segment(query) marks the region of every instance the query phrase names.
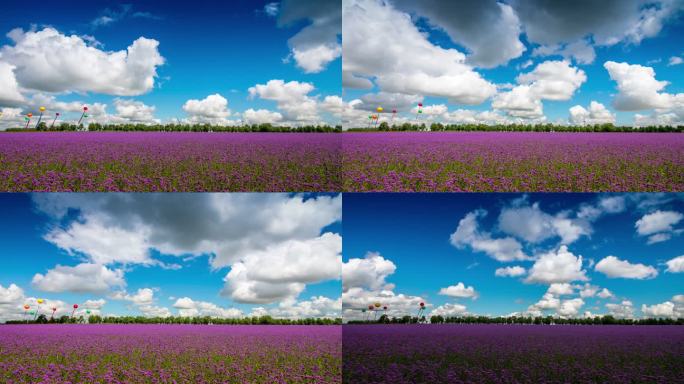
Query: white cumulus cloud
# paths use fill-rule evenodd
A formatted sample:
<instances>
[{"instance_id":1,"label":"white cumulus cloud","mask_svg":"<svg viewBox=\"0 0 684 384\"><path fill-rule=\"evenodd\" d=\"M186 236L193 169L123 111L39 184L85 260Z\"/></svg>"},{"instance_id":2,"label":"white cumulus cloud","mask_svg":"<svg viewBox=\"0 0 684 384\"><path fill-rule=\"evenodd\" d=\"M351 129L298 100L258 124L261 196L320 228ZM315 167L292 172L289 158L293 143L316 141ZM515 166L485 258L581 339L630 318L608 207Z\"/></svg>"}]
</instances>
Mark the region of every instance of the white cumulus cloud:
<instances>
[{"instance_id":1,"label":"white cumulus cloud","mask_svg":"<svg viewBox=\"0 0 684 384\"><path fill-rule=\"evenodd\" d=\"M633 264L628 261L619 259L614 256L607 256L597 263L594 268L597 271L602 273L611 278L642 279L648 279L655 278L658 274L657 270L651 266L638 263Z\"/></svg>"},{"instance_id":2,"label":"white cumulus cloud","mask_svg":"<svg viewBox=\"0 0 684 384\"><path fill-rule=\"evenodd\" d=\"M134 41L126 50L106 52L88 44L81 36L63 34L50 26L40 30L24 31L20 29L13 29L8 35L13 44L3 46L0 50L1 60L14 66L14 75L20 87L32 90L50 92L91 92L123 96L132 96L146 93L153 89L157 75L157 67L162 65L165 61L158 51L159 41L142 37Z\"/></svg>"}]
</instances>

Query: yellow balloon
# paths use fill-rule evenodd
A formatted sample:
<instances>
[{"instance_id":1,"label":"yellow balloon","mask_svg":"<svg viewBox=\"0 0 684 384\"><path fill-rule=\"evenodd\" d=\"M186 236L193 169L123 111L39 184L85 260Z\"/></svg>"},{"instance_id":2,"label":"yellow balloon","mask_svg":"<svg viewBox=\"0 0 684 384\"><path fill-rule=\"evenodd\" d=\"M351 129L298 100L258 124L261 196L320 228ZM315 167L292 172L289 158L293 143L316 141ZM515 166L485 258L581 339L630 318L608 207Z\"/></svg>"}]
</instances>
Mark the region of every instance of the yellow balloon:
<instances>
[{"instance_id":1,"label":"yellow balloon","mask_svg":"<svg viewBox=\"0 0 684 384\"><path fill-rule=\"evenodd\" d=\"M381 303L377 302L375 303L374 304L375 307L380 307L381 305Z\"/></svg>"},{"instance_id":2,"label":"yellow balloon","mask_svg":"<svg viewBox=\"0 0 684 384\"><path fill-rule=\"evenodd\" d=\"M382 107L378 107L377 110L378 112L382 112L383 110L383 108Z\"/></svg>"},{"instance_id":3,"label":"yellow balloon","mask_svg":"<svg viewBox=\"0 0 684 384\"><path fill-rule=\"evenodd\" d=\"M46 108L41 106L39 109L42 113L43 112L47 109Z\"/></svg>"},{"instance_id":4,"label":"yellow balloon","mask_svg":"<svg viewBox=\"0 0 684 384\"><path fill-rule=\"evenodd\" d=\"M41 304L45 301L42 299L38 299L37 302L39 304Z\"/></svg>"}]
</instances>

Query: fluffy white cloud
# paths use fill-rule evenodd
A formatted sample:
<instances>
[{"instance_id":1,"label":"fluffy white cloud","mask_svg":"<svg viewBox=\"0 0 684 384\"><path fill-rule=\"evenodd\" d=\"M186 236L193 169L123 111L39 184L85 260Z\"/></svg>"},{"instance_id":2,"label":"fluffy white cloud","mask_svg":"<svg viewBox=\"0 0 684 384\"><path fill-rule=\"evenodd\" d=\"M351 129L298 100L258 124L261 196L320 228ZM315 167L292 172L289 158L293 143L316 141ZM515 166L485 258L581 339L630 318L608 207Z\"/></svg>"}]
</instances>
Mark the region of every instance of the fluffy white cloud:
<instances>
[{"instance_id":1,"label":"fluffy white cloud","mask_svg":"<svg viewBox=\"0 0 684 384\"><path fill-rule=\"evenodd\" d=\"M0 305L9 304L15 303L19 301L24 297L24 293L22 289L18 286L12 282L6 289L0 284Z\"/></svg>"},{"instance_id":2,"label":"fluffy white cloud","mask_svg":"<svg viewBox=\"0 0 684 384\"><path fill-rule=\"evenodd\" d=\"M255 110L251 108L243 112L243 120L248 124L267 124L265 123L275 124L281 122L283 118L282 114L264 109Z\"/></svg>"},{"instance_id":3,"label":"fluffy white cloud","mask_svg":"<svg viewBox=\"0 0 684 384\"><path fill-rule=\"evenodd\" d=\"M665 211L657 210L645 215L634 224L638 235L643 236L649 236L648 243L651 244L669 240L673 234L678 234L683 231L672 228L684 219L684 215L678 212L672 211Z\"/></svg>"},{"instance_id":4,"label":"fluffy white cloud","mask_svg":"<svg viewBox=\"0 0 684 384\"><path fill-rule=\"evenodd\" d=\"M204 194L200 195L182 194L108 194L98 195L72 194L32 195L37 209L57 219L62 219L71 208L80 212L79 219L74 221L64 229L49 233L46 237L52 242L68 251L82 253L99 263L149 263L148 249L153 248L165 254L184 256L188 254L197 255L209 254L213 256L210 261L214 268L226 267L245 258L251 253L285 241L311 239L319 236L322 228L341 219L341 196L321 196L314 198L306 198L302 195L289 196L285 194Z\"/></svg>"},{"instance_id":5,"label":"fluffy white cloud","mask_svg":"<svg viewBox=\"0 0 684 384\"><path fill-rule=\"evenodd\" d=\"M459 3L430 0L418 2L402 0L394 2L398 7L418 14L428 19L431 24L446 31L451 40L465 47L471 52L467 57L467 62L477 66L490 68L505 64L510 60L519 57L526 49L524 45L519 38L521 27L517 15L509 5L492 1L464 2Z\"/></svg>"},{"instance_id":6,"label":"fluffy white cloud","mask_svg":"<svg viewBox=\"0 0 684 384\"><path fill-rule=\"evenodd\" d=\"M617 83L618 93L613 102L614 107L618 110L623 111L633 111L656 108L663 109L672 107L675 100L679 96L661 92L669 83L666 81L660 81L656 80L653 68L635 64L621 63L608 61L603 64L610 76Z\"/></svg>"},{"instance_id":7,"label":"fluffy white cloud","mask_svg":"<svg viewBox=\"0 0 684 384\"><path fill-rule=\"evenodd\" d=\"M611 113L604 105L595 101L591 101L588 110L578 104L569 109L570 116L569 120L571 124L580 125L609 124L614 124L616 119L615 114Z\"/></svg>"},{"instance_id":8,"label":"fluffy white cloud","mask_svg":"<svg viewBox=\"0 0 684 384\"><path fill-rule=\"evenodd\" d=\"M620 304L612 303L608 303L604 306L609 310L609 314L617 318L634 318L634 312L633 303L627 300L623 300Z\"/></svg>"},{"instance_id":9,"label":"fluffy white cloud","mask_svg":"<svg viewBox=\"0 0 684 384\"><path fill-rule=\"evenodd\" d=\"M96 300L87 300L83 303L82 307L86 309L97 310L101 310L104 305L106 304L106 300L102 299L98 299Z\"/></svg>"},{"instance_id":10,"label":"fluffy white cloud","mask_svg":"<svg viewBox=\"0 0 684 384\"><path fill-rule=\"evenodd\" d=\"M153 317L168 317L173 316L171 312L168 308L164 307L157 306L151 305L144 305L137 308L142 312L144 316Z\"/></svg>"},{"instance_id":11,"label":"fluffy white cloud","mask_svg":"<svg viewBox=\"0 0 684 384\"><path fill-rule=\"evenodd\" d=\"M296 282L270 282L251 279L249 275L249 271L243 263L238 263L231 266L231 270L224 279L225 285L220 294L228 296L236 302L258 304L267 304L296 297L305 289L305 284Z\"/></svg>"},{"instance_id":12,"label":"fluffy white cloud","mask_svg":"<svg viewBox=\"0 0 684 384\"><path fill-rule=\"evenodd\" d=\"M183 297L178 299L177 299L173 305L174 308L178 309L178 314L185 317L204 316L227 318L235 318L243 316L243 312L236 308L223 308L211 302L195 301L188 297Z\"/></svg>"},{"instance_id":13,"label":"fluffy white cloud","mask_svg":"<svg viewBox=\"0 0 684 384\"><path fill-rule=\"evenodd\" d=\"M150 305L154 303L154 290L150 288L139 288L135 294L129 294L125 292L119 291L114 293L110 297L115 300L123 300L128 301L136 305Z\"/></svg>"},{"instance_id":14,"label":"fluffy white cloud","mask_svg":"<svg viewBox=\"0 0 684 384\"><path fill-rule=\"evenodd\" d=\"M442 295L458 298L470 298L474 300L478 298L479 294L476 291L473 286L466 287L461 281L455 285L449 286L445 288L440 288L439 294Z\"/></svg>"},{"instance_id":15,"label":"fluffy white cloud","mask_svg":"<svg viewBox=\"0 0 684 384\"><path fill-rule=\"evenodd\" d=\"M511 91L498 93L492 100L492 108L496 110L503 110L510 116L529 119L535 119L544 117L543 112L543 107L540 99L533 94L530 86L524 85L520 85L513 88Z\"/></svg>"},{"instance_id":16,"label":"fluffy white cloud","mask_svg":"<svg viewBox=\"0 0 684 384\"><path fill-rule=\"evenodd\" d=\"M21 104L25 100L23 95L20 92L18 83L14 75L14 66L10 65L7 63L0 61L0 106L12 106ZM0 54L0 60L3 58Z\"/></svg>"},{"instance_id":17,"label":"fluffy white cloud","mask_svg":"<svg viewBox=\"0 0 684 384\"><path fill-rule=\"evenodd\" d=\"M538 313L540 311L552 309L558 309L561 303L560 299L554 295L550 293L545 293L541 299L536 303L532 305L528 308L528 312Z\"/></svg>"},{"instance_id":18,"label":"fluffy white cloud","mask_svg":"<svg viewBox=\"0 0 684 384\"><path fill-rule=\"evenodd\" d=\"M607 256L597 263L594 268L597 271L602 273L611 278L645 279L655 278L658 274L657 270L653 267L638 263L637 264L633 264L625 260L621 260L614 256Z\"/></svg>"},{"instance_id":19,"label":"fluffy white cloud","mask_svg":"<svg viewBox=\"0 0 684 384\"><path fill-rule=\"evenodd\" d=\"M368 84L361 79L373 78L382 91L413 95L417 94L448 98L451 102L461 104L479 104L496 93L496 86L485 80L466 63L466 55L454 49L445 49L432 44L422 32L415 26L407 13L399 11L390 3L379 2L374 0L345 0L342 5L344 22L342 27L343 33L343 87L352 87L360 85L366 88ZM432 60L423 60L428 56Z\"/></svg>"},{"instance_id":20,"label":"fluffy white cloud","mask_svg":"<svg viewBox=\"0 0 684 384\"><path fill-rule=\"evenodd\" d=\"M50 27L36 31L24 31L20 29L14 29L7 35L14 44L3 46L0 50L1 60L13 66L15 78L21 87L32 90L50 92L92 92L123 96L141 95L153 89L158 67L164 63L164 59L158 51L159 41L142 37L134 41L126 50L106 52L88 44L82 37L74 35L68 36Z\"/></svg>"},{"instance_id":21,"label":"fluffy white cloud","mask_svg":"<svg viewBox=\"0 0 684 384\"><path fill-rule=\"evenodd\" d=\"M489 256L499 261L505 262L519 260L526 260L530 258L522 251L522 246L518 241L511 237L492 239L490 233L478 230L478 218L486 216L486 211L480 210L468 213L464 218L460 220L456 231L450 235L450 243L459 249L469 245L474 251L483 252Z\"/></svg>"},{"instance_id":22,"label":"fluffy white cloud","mask_svg":"<svg viewBox=\"0 0 684 384\"><path fill-rule=\"evenodd\" d=\"M341 262L342 238L338 234L326 233L317 238L305 240L292 240L283 242L259 251L251 252L242 262L233 265L225 280L226 284L223 293L240 302L268 303L289 297L298 295L304 287L303 283L312 283L340 278ZM285 287L280 296L276 293L280 287Z\"/></svg>"},{"instance_id":23,"label":"fluffy white cloud","mask_svg":"<svg viewBox=\"0 0 684 384\"><path fill-rule=\"evenodd\" d=\"M536 243L541 242L552 237L560 237L563 244L569 244L584 236L588 235L592 232L589 224L585 221L572 219L568 218L566 213L562 213L552 216L542 211L537 202L530 206L524 204L524 202L516 202L513 206L502 209L498 220L500 229L504 232L522 239L531 243Z\"/></svg>"},{"instance_id":24,"label":"fluffy white cloud","mask_svg":"<svg viewBox=\"0 0 684 384\"><path fill-rule=\"evenodd\" d=\"M634 125L639 127L644 126L673 126L684 125L684 93L680 93L675 95L671 98L672 102L670 106L666 108L657 109L648 115L636 114L634 116Z\"/></svg>"},{"instance_id":25,"label":"fluffy white cloud","mask_svg":"<svg viewBox=\"0 0 684 384\"><path fill-rule=\"evenodd\" d=\"M114 293L109 297L115 300L121 300L131 302L135 308L137 308L144 316L153 317L168 317L173 315L168 308L154 305L155 299L154 294L154 290L150 288L141 288L134 294L129 294L124 291L119 291Z\"/></svg>"},{"instance_id":26,"label":"fluffy white cloud","mask_svg":"<svg viewBox=\"0 0 684 384\"><path fill-rule=\"evenodd\" d=\"M667 301L663 303L655 304L649 306L642 304L641 310L644 315L648 317L659 318L671 318L675 317L674 311L675 307L674 303Z\"/></svg>"},{"instance_id":27,"label":"fluffy white cloud","mask_svg":"<svg viewBox=\"0 0 684 384\"><path fill-rule=\"evenodd\" d=\"M540 46L534 49L533 56L553 56L558 55L567 60L574 59L579 64L592 64L596 56L596 53L590 41L583 38L572 43Z\"/></svg>"},{"instance_id":28,"label":"fluffy white cloud","mask_svg":"<svg viewBox=\"0 0 684 384\"><path fill-rule=\"evenodd\" d=\"M541 255L529 270L528 276L524 281L530 283L542 283L546 284L559 283L565 283L577 280L587 280L586 271L582 269L582 256L576 256L568 250L567 246L563 245L556 250Z\"/></svg>"},{"instance_id":29,"label":"fluffy white cloud","mask_svg":"<svg viewBox=\"0 0 684 384\"><path fill-rule=\"evenodd\" d=\"M275 79L269 81L265 84L258 84L248 89L250 97L258 97L265 100L272 100L276 102L278 109L282 111L288 120L303 122L314 122L318 120L317 101L309 95L314 89L314 85L311 83L294 81L286 82L282 80Z\"/></svg>"},{"instance_id":30,"label":"fluffy white cloud","mask_svg":"<svg viewBox=\"0 0 684 384\"><path fill-rule=\"evenodd\" d=\"M264 308L255 308L251 316L269 315L278 318L334 318L341 317L342 307L342 298L334 299L322 296L315 296L307 300L298 301L292 300L286 300L280 303L277 307L268 309Z\"/></svg>"},{"instance_id":31,"label":"fluffy white cloud","mask_svg":"<svg viewBox=\"0 0 684 384\"><path fill-rule=\"evenodd\" d=\"M511 267L507 267L497 268L495 271L495 276L504 277L508 276L509 277L515 277L524 275L526 273L526 269L520 266L513 266Z\"/></svg>"},{"instance_id":32,"label":"fluffy white cloud","mask_svg":"<svg viewBox=\"0 0 684 384\"><path fill-rule=\"evenodd\" d=\"M587 297L591 297L595 296L599 289L599 287L587 283L583 285L585 286L578 285L575 287L579 289L580 297L584 298Z\"/></svg>"},{"instance_id":33,"label":"fluffy white cloud","mask_svg":"<svg viewBox=\"0 0 684 384\"><path fill-rule=\"evenodd\" d=\"M314 73L321 72L329 62L330 62L341 56L342 50L340 44L330 44L328 45L321 45L311 48L303 50L299 50L298 48L292 48L292 56L300 67L307 73Z\"/></svg>"},{"instance_id":34,"label":"fluffy white cloud","mask_svg":"<svg viewBox=\"0 0 684 384\"><path fill-rule=\"evenodd\" d=\"M620 213L625 211L627 204L625 196L621 195L615 196L602 196L596 204L584 204L580 206L577 212L577 217L584 220L593 221L604 215Z\"/></svg>"},{"instance_id":35,"label":"fluffy white cloud","mask_svg":"<svg viewBox=\"0 0 684 384\"><path fill-rule=\"evenodd\" d=\"M100 196L72 194L52 194L48 196L33 196L37 208L60 222L71 208L79 215L63 228L57 227L46 235L47 239L71 254L102 265L129 264L166 265L150 255L152 248L162 254L182 257L208 255L212 268L230 267L223 293L241 302L267 303L297 296L307 284L329 279L338 279L341 271L341 236L331 233L320 234L323 228L341 219L341 197L270 194L207 194L199 195L137 194L117 194Z\"/></svg>"},{"instance_id":36,"label":"fluffy white cloud","mask_svg":"<svg viewBox=\"0 0 684 384\"><path fill-rule=\"evenodd\" d=\"M203 119L224 119L230 115L230 111L228 108L228 100L218 93L216 94L210 95L201 100L193 99L186 101L182 108L191 118Z\"/></svg>"},{"instance_id":37,"label":"fluffy white cloud","mask_svg":"<svg viewBox=\"0 0 684 384\"><path fill-rule=\"evenodd\" d=\"M102 293L109 291L114 288L125 286L124 274L122 270L118 269L111 270L104 266L96 264L82 263L73 267L57 265L56 267L48 271L45 275L38 273L32 278L32 286L38 290L50 292Z\"/></svg>"},{"instance_id":38,"label":"fluffy white cloud","mask_svg":"<svg viewBox=\"0 0 684 384\"><path fill-rule=\"evenodd\" d=\"M357 287L367 288L373 290L377 290L383 288L387 284L385 279L396 271L396 265L390 260L386 259L377 253L369 252L362 258L352 258L347 262L342 264L342 275L343 291L347 292L350 288Z\"/></svg>"},{"instance_id":39,"label":"fluffy white cloud","mask_svg":"<svg viewBox=\"0 0 684 384\"><path fill-rule=\"evenodd\" d=\"M160 121L155 119L154 114L156 107L146 105L139 101L118 98L114 100L115 107L117 114L117 116L128 121L135 122L158 122Z\"/></svg>"},{"instance_id":40,"label":"fluffy white cloud","mask_svg":"<svg viewBox=\"0 0 684 384\"><path fill-rule=\"evenodd\" d=\"M339 0L322 0L313 2L302 0L284 0L280 5L278 21L278 26L289 26L306 19L310 24L303 28L294 36L287 41L291 49L291 54L297 65L307 73L314 73L321 72L332 61L339 57L342 53L342 47L339 41L342 25L342 16Z\"/></svg>"},{"instance_id":41,"label":"fluffy white cloud","mask_svg":"<svg viewBox=\"0 0 684 384\"><path fill-rule=\"evenodd\" d=\"M21 108L11 108L7 107L5 108L0 108L0 129L4 129L13 127L22 126L23 117Z\"/></svg>"},{"instance_id":42,"label":"fluffy white cloud","mask_svg":"<svg viewBox=\"0 0 684 384\"><path fill-rule=\"evenodd\" d=\"M145 228L136 228L126 229L109 225L96 217L83 222L76 221L66 228L56 227L45 235L45 239L72 255L83 254L93 263L102 264L122 263L141 264L151 264L152 260L149 254L150 245L147 239L149 234Z\"/></svg>"},{"instance_id":43,"label":"fluffy white cloud","mask_svg":"<svg viewBox=\"0 0 684 384\"><path fill-rule=\"evenodd\" d=\"M555 296L568 295L570 295L574 293L574 288L571 284L567 283L552 283L547 290L547 293L551 294Z\"/></svg>"},{"instance_id":44,"label":"fluffy white cloud","mask_svg":"<svg viewBox=\"0 0 684 384\"><path fill-rule=\"evenodd\" d=\"M453 111L445 113L443 117L446 122L461 124L504 124L510 122L510 120L503 116L493 111L479 111L462 109L458 109Z\"/></svg>"},{"instance_id":45,"label":"fluffy white cloud","mask_svg":"<svg viewBox=\"0 0 684 384\"><path fill-rule=\"evenodd\" d=\"M587 79L585 72L582 70L571 66L570 62L564 60L562 61L546 61L537 65L533 71L519 75L516 79L519 84L524 85L528 85L532 94L539 99L554 100L568 100L572 97L574 93Z\"/></svg>"},{"instance_id":46,"label":"fluffy white cloud","mask_svg":"<svg viewBox=\"0 0 684 384\"><path fill-rule=\"evenodd\" d=\"M614 294L606 288L604 288L596 295L599 297L605 299L614 297Z\"/></svg>"},{"instance_id":47,"label":"fluffy white cloud","mask_svg":"<svg viewBox=\"0 0 684 384\"><path fill-rule=\"evenodd\" d=\"M341 97L335 95L331 96L326 96L323 101L319 105L322 110L329 113L338 118L341 118L343 114L346 107L345 103Z\"/></svg>"},{"instance_id":48,"label":"fluffy white cloud","mask_svg":"<svg viewBox=\"0 0 684 384\"><path fill-rule=\"evenodd\" d=\"M466 306L461 304L455 303L447 303L437 307L430 311L430 316L435 316L439 315L445 317L462 316L467 314L467 310Z\"/></svg>"},{"instance_id":49,"label":"fluffy white cloud","mask_svg":"<svg viewBox=\"0 0 684 384\"><path fill-rule=\"evenodd\" d=\"M557 312L560 316L569 317L576 317L578 314L581 308L584 304L584 301L580 298L573 299L567 300L562 301L559 308L558 308Z\"/></svg>"},{"instance_id":50,"label":"fluffy white cloud","mask_svg":"<svg viewBox=\"0 0 684 384\"><path fill-rule=\"evenodd\" d=\"M679 273L684 272L684 255L682 255L669 260L666 262L667 267L666 271L672 273Z\"/></svg>"},{"instance_id":51,"label":"fluffy white cloud","mask_svg":"<svg viewBox=\"0 0 684 384\"><path fill-rule=\"evenodd\" d=\"M519 85L506 92L500 92L492 99L492 108L505 111L509 116L531 119L543 118L543 111L542 100L569 100L575 92L587 78L584 71L571 66L570 61L546 61L539 64L532 71L519 75L516 79Z\"/></svg>"}]
</instances>

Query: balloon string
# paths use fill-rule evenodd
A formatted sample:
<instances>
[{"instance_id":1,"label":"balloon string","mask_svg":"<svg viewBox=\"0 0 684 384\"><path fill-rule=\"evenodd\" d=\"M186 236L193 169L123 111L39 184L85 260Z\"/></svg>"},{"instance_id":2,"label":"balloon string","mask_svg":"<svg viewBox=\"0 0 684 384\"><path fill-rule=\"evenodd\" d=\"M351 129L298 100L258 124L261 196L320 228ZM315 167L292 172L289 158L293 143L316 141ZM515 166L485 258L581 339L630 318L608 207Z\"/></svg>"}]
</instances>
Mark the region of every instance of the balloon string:
<instances>
[{"instance_id":1,"label":"balloon string","mask_svg":"<svg viewBox=\"0 0 684 384\"><path fill-rule=\"evenodd\" d=\"M80 125L82 120L85 115L86 112L84 111L82 115L79 120L77 125Z\"/></svg>"},{"instance_id":2,"label":"balloon string","mask_svg":"<svg viewBox=\"0 0 684 384\"><path fill-rule=\"evenodd\" d=\"M36 124L36 130L40 124L40 123L42 119L43 114L41 111L41 114L40 114L38 122Z\"/></svg>"}]
</instances>

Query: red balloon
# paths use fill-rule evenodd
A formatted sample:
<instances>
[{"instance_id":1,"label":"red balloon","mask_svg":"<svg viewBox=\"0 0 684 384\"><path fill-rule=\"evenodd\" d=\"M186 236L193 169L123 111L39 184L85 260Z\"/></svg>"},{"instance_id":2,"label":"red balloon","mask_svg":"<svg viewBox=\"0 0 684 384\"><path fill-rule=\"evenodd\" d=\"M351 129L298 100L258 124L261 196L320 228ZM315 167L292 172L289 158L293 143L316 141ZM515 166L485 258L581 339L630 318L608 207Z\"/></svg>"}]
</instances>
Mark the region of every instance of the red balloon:
<instances>
[{"instance_id":1,"label":"red balloon","mask_svg":"<svg viewBox=\"0 0 684 384\"><path fill-rule=\"evenodd\" d=\"M27 310L31 307L29 305L25 305L23 306L25 310Z\"/></svg>"},{"instance_id":2,"label":"red balloon","mask_svg":"<svg viewBox=\"0 0 684 384\"><path fill-rule=\"evenodd\" d=\"M374 309L373 308L373 305L369 305L368 308L370 310Z\"/></svg>"},{"instance_id":3,"label":"red balloon","mask_svg":"<svg viewBox=\"0 0 684 384\"><path fill-rule=\"evenodd\" d=\"M78 304L74 304L73 307L75 309L77 309L79 307Z\"/></svg>"},{"instance_id":4,"label":"red balloon","mask_svg":"<svg viewBox=\"0 0 684 384\"><path fill-rule=\"evenodd\" d=\"M33 115L32 113L28 113L27 115L30 119Z\"/></svg>"},{"instance_id":5,"label":"red balloon","mask_svg":"<svg viewBox=\"0 0 684 384\"><path fill-rule=\"evenodd\" d=\"M418 106L421 107L424 105L422 103L418 103Z\"/></svg>"},{"instance_id":6,"label":"red balloon","mask_svg":"<svg viewBox=\"0 0 684 384\"><path fill-rule=\"evenodd\" d=\"M88 111L88 107L86 106L84 106L83 109L84 111Z\"/></svg>"},{"instance_id":7,"label":"red balloon","mask_svg":"<svg viewBox=\"0 0 684 384\"><path fill-rule=\"evenodd\" d=\"M393 113L397 113L397 110L395 109L392 110Z\"/></svg>"},{"instance_id":8,"label":"red balloon","mask_svg":"<svg viewBox=\"0 0 684 384\"><path fill-rule=\"evenodd\" d=\"M56 307L52 307L52 310L55 311L58 309Z\"/></svg>"},{"instance_id":9,"label":"red balloon","mask_svg":"<svg viewBox=\"0 0 684 384\"><path fill-rule=\"evenodd\" d=\"M424 307L425 305L422 301L420 304L421 307Z\"/></svg>"},{"instance_id":10,"label":"red balloon","mask_svg":"<svg viewBox=\"0 0 684 384\"><path fill-rule=\"evenodd\" d=\"M60 113L56 113L56 116L60 116Z\"/></svg>"},{"instance_id":11,"label":"red balloon","mask_svg":"<svg viewBox=\"0 0 684 384\"><path fill-rule=\"evenodd\" d=\"M387 310L388 307L387 306L383 306L383 309L386 310Z\"/></svg>"}]
</instances>

